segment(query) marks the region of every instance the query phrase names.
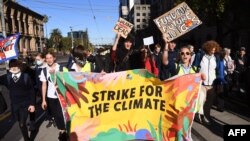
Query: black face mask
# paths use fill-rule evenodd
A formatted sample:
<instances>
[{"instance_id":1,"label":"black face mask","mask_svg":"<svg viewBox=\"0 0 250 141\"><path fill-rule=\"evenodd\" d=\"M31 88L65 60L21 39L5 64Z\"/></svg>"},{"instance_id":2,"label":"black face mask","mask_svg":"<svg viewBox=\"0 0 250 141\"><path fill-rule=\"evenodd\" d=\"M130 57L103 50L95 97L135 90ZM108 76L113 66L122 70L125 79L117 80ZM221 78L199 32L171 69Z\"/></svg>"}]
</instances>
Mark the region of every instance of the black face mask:
<instances>
[{"instance_id":1,"label":"black face mask","mask_svg":"<svg viewBox=\"0 0 250 141\"><path fill-rule=\"evenodd\" d=\"M84 66L86 63L86 58L80 59L77 57L74 58L75 63L81 67L85 67Z\"/></svg>"}]
</instances>

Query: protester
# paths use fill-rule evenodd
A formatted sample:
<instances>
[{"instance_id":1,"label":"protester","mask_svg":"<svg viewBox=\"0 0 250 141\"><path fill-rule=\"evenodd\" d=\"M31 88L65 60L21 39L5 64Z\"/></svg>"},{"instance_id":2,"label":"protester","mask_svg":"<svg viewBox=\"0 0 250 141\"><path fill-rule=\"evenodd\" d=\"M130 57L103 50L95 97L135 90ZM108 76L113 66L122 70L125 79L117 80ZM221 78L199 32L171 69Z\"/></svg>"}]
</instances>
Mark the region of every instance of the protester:
<instances>
[{"instance_id":1,"label":"protester","mask_svg":"<svg viewBox=\"0 0 250 141\"><path fill-rule=\"evenodd\" d=\"M52 52L47 52L45 58L45 59L47 63L46 67L43 69L42 70L40 76L40 81L42 81L42 105L41 105L44 110L48 108L51 112L51 113L55 120L57 128L59 129L59 135L58 139L61 141L66 141L68 137L68 136L66 132L66 126L65 124L61 106L59 101L54 83L52 80L51 74L52 75L53 75L58 71L63 71L63 69L65 69L55 62L56 60L56 55Z\"/></svg>"},{"instance_id":2,"label":"protester","mask_svg":"<svg viewBox=\"0 0 250 141\"><path fill-rule=\"evenodd\" d=\"M159 69L160 68L162 55L161 48L160 44L156 44L154 47L154 50L153 55L156 63L156 67Z\"/></svg>"},{"instance_id":3,"label":"protester","mask_svg":"<svg viewBox=\"0 0 250 141\"><path fill-rule=\"evenodd\" d=\"M236 57L235 62L236 66L235 70L236 74L235 72L236 78L236 86L241 93L245 93L245 86L244 86L246 82L246 78L245 75L246 77L247 61L246 51L245 47L241 47L239 52L237 56Z\"/></svg>"},{"instance_id":4,"label":"protester","mask_svg":"<svg viewBox=\"0 0 250 141\"><path fill-rule=\"evenodd\" d=\"M155 59L153 55L150 51L149 47L144 46L140 49L141 51L141 62L142 66L141 67L146 69L149 72L153 74L157 77L158 77L159 70L158 69L156 65L156 63Z\"/></svg>"},{"instance_id":5,"label":"protester","mask_svg":"<svg viewBox=\"0 0 250 141\"><path fill-rule=\"evenodd\" d=\"M112 59L115 63L115 70L116 72L121 71L129 70L138 68L138 65L139 61L140 60L136 59L136 54L140 53L139 52L139 50L137 50L133 49L133 40L131 36L130 35L123 41L123 45L122 45L118 47L118 43L120 39L120 35L118 34L117 34L115 42L112 48L112 55L111 53Z\"/></svg>"},{"instance_id":6,"label":"protester","mask_svg":"<svg viewBox=\"0 0 250 141\"><path fill-rule=\"evenodd\" d=\"M201 115L202 123L206 124L207 125L211 124L211 116L210 114L211 108L213 104L215 96L215 89L214 87L216 76L219 76L219 70L218 72L219 64L219 59L215 54L216 49L220 47L218 43L215 41L211 40L204 43L202 46L203 49L205 54L203 56L199 56L201 57L200 65L199 63L200 68L200 72L205 74L206 75L206 79L203 82L203 84L206 89L206 101L203 108L204 108L204 115L205 116Z\"/></svg>"},{"instance_id":7,"label":"protester","mask_svg":"<svg viewBox=\"0 0 250 141\"><path fill-rule=\"evenodd\" d=\"M89 61L87 61L87 59L88 55L86 51L82 45L78 45L78 46L73 48L72 53L72 57L74 62L71 66L70 71L83 72L91 72L91 65Z\"/></svg>"},{"instance_id":8,"label":"protester","mask_svg":"<svg viewBox=\"0 0 250 141\"><path fill-rule=\"evenodd\" d=\"M9 73L8 73L4 75L0 76L0 83L1 85L5 85L9 90L11 105L12 116L19 122L19 126L24 139L26 141L35 140L30 138L26 124L27 119L30 111L31 113L35 112L35 95L32 81L28 74L24 73L21 71L21 67L22 63L16 59L12 59L9 63Z\"/></svg>"},{"instance_id":9,"label":"protester","mask_svg":"<svg viewBox=\"0 0 250 141\"><path fill-rule=\"evenodd\" d=\"M110 50L109 48L104 48L102 47L97 50L97 53L94 57L93 55L93 60L91 60L95 65L94 72L103 72L110 73L112 70L112 63L111 59Z\"/></svg>"}]
</instances>

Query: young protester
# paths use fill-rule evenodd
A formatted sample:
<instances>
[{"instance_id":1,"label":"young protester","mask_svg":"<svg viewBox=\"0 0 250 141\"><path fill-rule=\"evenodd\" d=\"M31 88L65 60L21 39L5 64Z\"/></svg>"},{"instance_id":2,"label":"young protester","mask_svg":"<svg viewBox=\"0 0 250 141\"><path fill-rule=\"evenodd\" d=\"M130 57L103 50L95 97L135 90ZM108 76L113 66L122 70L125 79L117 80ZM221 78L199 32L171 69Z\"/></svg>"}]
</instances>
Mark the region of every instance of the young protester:
<instances>
[{"instance_id":1,"label":"young protester","mask_svg":"<svg viewBox=\"0 0 250 141\"><path fill-rule=\"evenodd\" d=\"M112 48L112 54L111 52L112 59L115 63L115 70L116 72L121 71L129 70L133 69L137 69L139 65L139 60L135 56L139 54L139 50L137 50L133 49L133 40L130 35L123 41L123 45L122 45L118 47L118 43L120 39L120 35L118 34L117 34L115 42Z\"/></svg>"},{"instance_id":2,"label":"young protester","mask_svg":"<svg viewBox=\"0 0 250 141\"><path fill-rule=\"evenodd\" d=\"M32 113L35 112L35 95L32 81L29 75L21 71L21 67L22 63L16 59L13 59L9 61L9 71L7 74L0 76L0 83L1 85L5 85L9 90L11 104L11 108L12 114L17 121L19 122L19 126L24 139L26 141L35 140L30 138L26 124L27 119L30 112Z\"/></svg>"},{"instance_id":3,"label":"young protester","mask_svg":"<svg viewBox=\"0 0 250 141\"><path fill-rule=\"evenodd\" d=\"M57 63L56 62L56 55L52 52L47 52L45 56L46 63L47 63L46 67L42 69L40 76L40 81L42 81L42 105L41 105L44 110L48 108L50 110L52 117L54 117L56 124L56 125L59 130L59 135L58 139L61 141L66 141L68 138L68 136L66 132L66 126L64 120L62 109L59 101L55 86L53 81L51 75L55 75L55 72L58 71L63 71L64 68Z\"/></svg>"}]
</instances>

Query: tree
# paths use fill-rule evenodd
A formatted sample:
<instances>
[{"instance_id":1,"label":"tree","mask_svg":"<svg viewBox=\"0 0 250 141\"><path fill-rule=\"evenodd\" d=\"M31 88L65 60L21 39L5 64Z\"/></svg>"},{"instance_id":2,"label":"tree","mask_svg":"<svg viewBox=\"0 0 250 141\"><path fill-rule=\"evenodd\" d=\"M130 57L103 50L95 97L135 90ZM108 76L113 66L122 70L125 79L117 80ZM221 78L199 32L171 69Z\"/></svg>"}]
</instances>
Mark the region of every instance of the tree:
<instances>
[{"instance_id":1,"label":"tree","mask_svg":"<svg viewBox=\"0 0 250 141\"><path fill-rule=\"evenodd\" d=\"M51 33L50 40L52 44L52 47L58 50L61 50L62 46L60 46L62 39L63 38L62 35L61 31L57 28L55 29L53 29Z\"/></svg>"}]
</instances>

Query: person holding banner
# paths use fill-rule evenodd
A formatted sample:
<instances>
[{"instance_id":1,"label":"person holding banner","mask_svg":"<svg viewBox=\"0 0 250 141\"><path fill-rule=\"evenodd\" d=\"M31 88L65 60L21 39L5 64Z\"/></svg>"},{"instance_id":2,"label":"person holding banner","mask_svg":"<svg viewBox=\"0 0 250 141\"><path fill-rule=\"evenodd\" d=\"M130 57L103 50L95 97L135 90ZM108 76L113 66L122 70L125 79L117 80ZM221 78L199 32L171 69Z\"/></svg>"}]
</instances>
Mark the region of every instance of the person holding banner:
<instances>
[{"instance_id":1,"label":"person holding banner","mask_svg":"<svg viewBox=\"0 0 250 141\"><path fill-rule=\"evenodd\" d=\"M32 131L30 137L29 135L26 123L29 113L30 111L31 113L35 112L35 95L32 81L28 74L24 73L21 71L21 67L22 63L16 59L12 59L9 63L9 73L8 73L4 75L0 76L0 85L5 85L9 90L11 105L11 109L13 117L19 122L19 126L24 139L24 141L26 141L35 140L30 138L31 137L33 132Z\"/></svg>"},{"instance_id":2,"label":"person holding banner","mask_svg":"<svg viewBox=\"0 0 250 141\"><path fill-rule=\"evenodd\" d=\"M55 62L56 60L56 55L52 52L47 52L45 56L45 59L47 63L47 65L46 67L42 69L40 76L40 81L42 81L42 105L41 105L43 110L47 109L51 111L51 115L54 117L56 124L56 125L59 130L59 135L58 139L61 141L67 141L68 136L66 132L66 126L64 120L63 111L62 113L62 108L59 101L55 85L54 84L52 77L53 77L56 71L63 71L64 67L60 66L59 64Z\"/></svg>"}]
</instances>

